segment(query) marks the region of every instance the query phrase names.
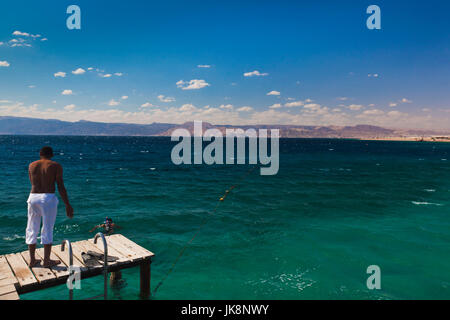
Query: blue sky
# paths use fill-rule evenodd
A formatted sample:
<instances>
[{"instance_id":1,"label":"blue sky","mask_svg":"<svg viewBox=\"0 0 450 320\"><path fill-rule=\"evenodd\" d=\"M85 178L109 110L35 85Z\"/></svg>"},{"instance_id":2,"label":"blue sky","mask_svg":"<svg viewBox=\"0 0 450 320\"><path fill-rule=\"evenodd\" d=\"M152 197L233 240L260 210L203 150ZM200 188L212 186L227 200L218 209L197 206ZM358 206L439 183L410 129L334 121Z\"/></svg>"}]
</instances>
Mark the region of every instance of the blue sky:
<instances>
[{"instance_id":1,"label":"blue sky","mask_svg":"<svg viewBox=\"0 0 450 320\"><path fill-rule=\"evenodd\" d=\"M82 119L96 121L141 123L164 122L179 123L192 120L201 120L219 124L258 124L341 125L372 124L392 127L450 129L449 85L450 73L450 34L449 3L442 1L248 1L84 1L26 1L3 3L0 15L0 114L76 121ZM81 9L81 30L68 30L66 26L66 7L76 3ZM366 7L376 3L381 9L381 30L368 30L366 26Z\"/></svg>"}]
</instances>

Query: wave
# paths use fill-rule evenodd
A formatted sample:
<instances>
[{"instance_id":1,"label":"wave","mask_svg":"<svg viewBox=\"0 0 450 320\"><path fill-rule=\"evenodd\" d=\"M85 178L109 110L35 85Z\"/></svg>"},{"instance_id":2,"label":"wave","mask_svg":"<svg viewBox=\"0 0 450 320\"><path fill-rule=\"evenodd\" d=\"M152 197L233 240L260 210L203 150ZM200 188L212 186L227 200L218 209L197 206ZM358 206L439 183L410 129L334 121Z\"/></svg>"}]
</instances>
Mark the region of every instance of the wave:
<instances>
[{"instance_id":1,"label":"wave","mask_svg":"<svg viewBox=\"0 0 450 320\"><path fill-rule=\"evenodd\" d=\"M19 239L25 239L25 236L24 235L20 235L14 234L13 236L5 237L3 237L3 240L6 241L13 241Z\"/></svg>"},{"instance_id":2,"label":"wave","mask_svg":"<svg viewBox=\"0 0 450 320\"><path fill-rule=\"evenodd\" d=\"M428 205L443 206L443 204L438 203L422 202L415 201L411 201L413 204L418 205Z\"/></svg>"}]
</instances>

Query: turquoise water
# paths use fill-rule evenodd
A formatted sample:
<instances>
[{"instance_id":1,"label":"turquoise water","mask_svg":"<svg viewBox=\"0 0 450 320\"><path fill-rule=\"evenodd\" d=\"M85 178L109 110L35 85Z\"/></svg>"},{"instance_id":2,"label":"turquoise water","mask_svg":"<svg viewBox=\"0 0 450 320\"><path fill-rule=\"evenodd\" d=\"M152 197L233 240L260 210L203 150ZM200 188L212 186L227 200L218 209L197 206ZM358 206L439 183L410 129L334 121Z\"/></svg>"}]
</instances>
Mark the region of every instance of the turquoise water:
<instances>
[{"instance_id":1,"label":"turquoise water","mask_svg":"<svg viewBox=\"0 0 450 320\"><path fill-rule=\"evenodd\" d=\"M450 143L388 142L316 139L281 139L280 144L280 170L277 176L262 176L255 170L222 204L217 212L207 223L153 299L450 299ZM0 185L0 254L25 250L26 201L29 190L27 166L36 156L41 145L48 144L54 147L57 161L64 165L66 184L75 212L74 220L65 219L64 207L61 201L55 231L55 243L67 238L73 241L90 237L89 229L109 215L122 227L121 233L157 254L151 267L153 288L168 269L182 247L193 235L203 219L214 207L218 198L248 170L248 166L174 166L169 159L173 144L168 138L138 137L52 137L0 136L0 159L4 169ZM124 282L110 294L113 299L139 299L139 269L124 270ZM78 300L102 293L102 277L82 280L82 289L74 293ZM68 295L66 287L62 286L23 295L22 299L65 299ZM368 290L366 286L368 265L378 265L381 269L381 290Z\"/></svg>"}]
</instances>

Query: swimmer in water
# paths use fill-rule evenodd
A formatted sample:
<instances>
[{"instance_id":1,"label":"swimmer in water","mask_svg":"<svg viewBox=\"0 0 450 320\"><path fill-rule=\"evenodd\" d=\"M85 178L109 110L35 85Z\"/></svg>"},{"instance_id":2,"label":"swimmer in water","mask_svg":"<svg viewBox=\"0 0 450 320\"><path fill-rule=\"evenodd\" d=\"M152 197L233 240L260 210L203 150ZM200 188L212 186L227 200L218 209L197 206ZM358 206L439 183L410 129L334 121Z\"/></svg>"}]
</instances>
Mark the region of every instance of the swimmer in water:
<instances>
[{"instance_id":1,"label":"swimmer in water","mask_svg":"<svg viewBox=\"0 0 450 320\"><path fill-rule=\"evenodd\" d=\"M102 224L97 225L88 232L93 232L98 229L103 227L103 231L102 231L105 235L109 235L113 233L114 231L114 229L120 229L121 227L114 223L112 219L108 217L106 217L104 223Z\"/></svg>"}]
</instances>

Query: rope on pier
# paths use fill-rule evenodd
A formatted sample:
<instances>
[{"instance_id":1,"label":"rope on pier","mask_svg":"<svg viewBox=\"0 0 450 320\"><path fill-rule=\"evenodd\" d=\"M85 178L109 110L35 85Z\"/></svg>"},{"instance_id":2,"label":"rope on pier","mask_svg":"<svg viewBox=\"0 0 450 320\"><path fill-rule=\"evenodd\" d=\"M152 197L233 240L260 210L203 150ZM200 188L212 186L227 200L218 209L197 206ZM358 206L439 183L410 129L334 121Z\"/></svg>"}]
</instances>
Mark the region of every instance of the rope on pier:
<instances>
[{"instance_id":1,"label":"rope on pier","mask_svg":"<svg viewBox=\"0 0 450 320\"><path fill-rule=\"evenodd\" d=\"M173 270L176 265L186 250L194 240L202 229L213 215L216 213L221 203L226 199L227 195L241 183L256 167L256 165L247 171L238 180L238 182L233 185L227 190L225 192L222 197L220 197L216 205L212 211L205 217L192 237L183 247L167 272L164 276L159 282L153 291L153 295L155 295L157 291Z\"/></svg>"}]
</instances>

